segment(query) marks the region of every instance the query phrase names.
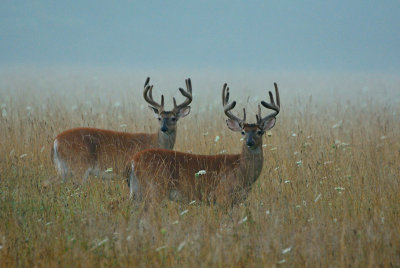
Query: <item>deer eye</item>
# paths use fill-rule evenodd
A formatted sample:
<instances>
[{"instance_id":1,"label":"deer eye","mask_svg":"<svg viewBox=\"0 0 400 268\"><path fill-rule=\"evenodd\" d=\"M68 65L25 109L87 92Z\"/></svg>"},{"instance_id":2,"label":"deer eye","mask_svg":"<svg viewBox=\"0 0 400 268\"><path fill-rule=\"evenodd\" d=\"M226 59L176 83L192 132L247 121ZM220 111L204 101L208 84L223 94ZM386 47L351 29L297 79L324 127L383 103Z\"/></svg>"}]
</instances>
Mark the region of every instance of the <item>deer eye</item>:
<instances>
[{"instance_id":1,"label":"deer eye","mask_svg":"<svg viewBox=\"0 0 400 268\"><path fill-rule=\"evenodd\" d=\"M158 120L161 121L161 119L162 118L158 117Z\"/></svg>"},{"instance_id":2,"label":"deer eye","mask_svg":"<svg viewBox=\"0 0 400 268\"><path fill-rule=\"evenodd\" d=\"M175 121L176 123L177 119L176 117L172 117L171 119L174 123Z\"/></svg>"},{"instance_id":3,"label":"deer eye","mask_svg":"<svg viewBox=\"0 0 400 268\"><path fill-rule=\"evenodd\" d=\"M245 131L241 131L241 134L244 135L245 135Z\"/></svg>"},{"instance_id":4,"label":"deer eye","mask_svg":"<svg viewBox=\"0 0 400 268\"><path fill-rule=\"evenodd\" d=\"M264 131L259 130L258 132L257 130L257 134L261 136L262 135L264 134Z\"/></svg>"}]
</instances>

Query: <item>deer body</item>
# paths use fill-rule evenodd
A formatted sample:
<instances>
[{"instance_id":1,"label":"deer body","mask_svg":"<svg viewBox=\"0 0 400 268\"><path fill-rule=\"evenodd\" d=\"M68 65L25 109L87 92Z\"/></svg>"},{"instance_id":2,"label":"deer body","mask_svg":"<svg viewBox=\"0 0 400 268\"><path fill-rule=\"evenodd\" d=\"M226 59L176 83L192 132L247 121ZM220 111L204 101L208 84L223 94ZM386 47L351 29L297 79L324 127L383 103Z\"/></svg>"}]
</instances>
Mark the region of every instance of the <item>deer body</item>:
<instances>
[{"instance_id":1,"label":"deer body","mask_svg":"<svg viewBox=\"0 0 400 268\"><path fill-rule=\"evenodd\" d=\"M127 168L127 176L131 198L153 202L158 202L165 198L186 202L194 200L213 202L223 205L232 205L246 198L249 191L254 183L261 174L263 162L262 137L266 130L271 129L275 123L275 117L278 113L280 103L278 90L276 84L277 106L273 100L272 93L270 93L271 103L261 103L276 112L263 118L261 116L260 105L256 124L245 124L246 115L244 110L244 118L240 119L229 112L235 107L235 102L228 104L229 96L229 88L225 95L226 83L223 90L223 102L225 113L229 118L226 123L231 130L241 132L245 139L241 154L231 155L199 155L160 149L148 149L135 154L130 161Z\"/></svg>"},{"instance_id":2,"label":"deer body","mask_svg":"<svg viewBox=\"0 0 400 268\"><path fill-rule=\"evenodd\" d=\"M247 146L243 146L242 153L234 155L202 155L190 154L168 150L158 149L148 149L138 153L132 158L131 163L129 177L129 185L141 185L135 189L131 186L131 195L138 199L146 198L150 198L154 201L161 201L164 197L185 202L193 200L215 202L221 204L234 203L245 198L252 185L259 176L262 170L263 160L263 155L262 150L250 150ZM205 174L195 174L204 169Z\"/></svg>"},{"instance_id":3,"label":"deer body","mask_svg":"<svg viewBox=\"0 0 400 268\"><path fill-rule=\"evenodd\" d=\"M145 82L144 96L155 116L159 120L160 127L157 132L152 134L146 133L129 133L93 128L76 128L65 131L59 134L54 140L51 153L51 157L59 174L64 181L68 176L73 176L85 182L90 174L105 178L109 178L122 173L128 160L134 154L145 149L154 148L159 148L172 149L176 141L177 125L178 119L188 115L190 111L191 93L191 83L190 79L186 80L187 90L179 89L183 95L187 98L181 105L177 105L174 98L174 109L171 111L164 111L164 96L161 97L161 105L153 100L152 91L153 86L148 85L149 77Z\"/></svg>"},{"instance_id":4,"label":"deer body","mask_svg":"<svg viewBox=\"0 0 400 268\"><path fill-rule=\"evenodd\" d=\"M161 148L172 149L175 143L176 131L169 135L159 131L153 134L143 133L131 133L119 132L101 129L89 128L75 128L60 133L54 140L51 157L62 177L65 177L75 174L84 179L89 175L89 173L106 178L115 173L121 173L126 163L133 154L142 150L150 148Z\"/></svg>"}]
</instances>

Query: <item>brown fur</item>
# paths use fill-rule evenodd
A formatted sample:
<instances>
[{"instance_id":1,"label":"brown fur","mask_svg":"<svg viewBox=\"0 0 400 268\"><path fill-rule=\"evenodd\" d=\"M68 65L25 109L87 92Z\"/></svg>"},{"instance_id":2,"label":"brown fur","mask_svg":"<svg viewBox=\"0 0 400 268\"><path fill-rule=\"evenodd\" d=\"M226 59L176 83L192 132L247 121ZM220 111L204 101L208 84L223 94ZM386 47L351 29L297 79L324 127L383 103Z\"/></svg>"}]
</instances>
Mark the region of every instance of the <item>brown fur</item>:
<instances>
[{"instance_id":1,"label":"brown fur","mask_svg":"<svg viewBox=\"0 0 400 268\"><path fill-rule=\"evenodd\" d=\"M257 137L256 145L252 150L244 143L242 153L234 155L198 155L162 149L148 149L135 154L131 160L128 169L128 177L134 176L133 180L137 179L139 187L134 194L136 199L143 199L153 202L158 202L167 197L185 202L196 200L211 202L216 202L222 205L231 205L236 203L241 200L245 199L249 190L261 173L263 161L262 144L262 136ZM195 176L195 174L201 170L205 170L207 174ZM132 174L131 168L133 163L134 169Z\"/></svg>"},{"instance_id":2,"label":"brown fur","mask_svg":"<svg viewBox=\"0 0 400 268\"><path fill-rule=\"evenodd\" d=\"M58 158L65 162L70 171L77 177L83 177L85 172L90 168L96 168L104 172L107 168L112 168L114 173L120 173L124 168L126 163L133 154L147 148L159 148L158 136L160 133L149 134L145 133L129 133L107 130L91 128L74 128L61 133L54 139L58 142L57 151ZM54 148L52 148L52 158L54 162Z\"/></svg>"}]
</instances>

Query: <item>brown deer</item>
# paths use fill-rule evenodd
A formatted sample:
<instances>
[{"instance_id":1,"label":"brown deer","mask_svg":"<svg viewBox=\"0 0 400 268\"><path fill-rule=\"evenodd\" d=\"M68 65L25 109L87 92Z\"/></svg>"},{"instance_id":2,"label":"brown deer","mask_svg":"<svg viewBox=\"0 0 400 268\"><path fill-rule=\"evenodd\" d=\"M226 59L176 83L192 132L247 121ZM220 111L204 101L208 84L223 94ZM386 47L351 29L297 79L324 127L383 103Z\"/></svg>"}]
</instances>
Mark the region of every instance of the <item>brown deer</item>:
<instances>
[{"instance_id":1,"label":"brown deer","mask_svg":"<svg viewBox=\"0 0 400 268\"><path fill-rule=\"evenodd\" d=\"M241 132L245 141L243 145L241 154L227 155L198 155L163 149L148 149L135 154L131 159L127 167L127 176L130 189L130 197L139 200L145 200L145 202L159 202L166 197L174 200L186 202L194 200L213 202L223 205L232 205L245 198L262 171L263 163L262 136L275 125L276 117L280 110L280 101L278 88L275 82L276 104L272 93L269 91L270 103L260 102L265 107L274 111L265 117L261 117L261 108L258 104L258 113L255 124L246 123L246 112L243 108L244 115L242 119L232 114L231 110L235 107L236 102L229 103L229 89L225 83L222 92L222 101L225 113L228 118L226 122L229 129L236 132Z\"/></svg>"},{"instance_id":2,"label":"brown deer","mask_svg":"<svg viewBox=\"0 0 400 268\"><path fill-rule=\"evenodd\" d=\"M153 148L157 148L172 149L175 143L177 131L177 121L190 113L190 104L192 100L192 86L190 78L186 80L186 89L178 88L182 95L187 99L178 106L174 97L173 100L174 108L170 111L164 111L164 95L161 96L161 103L155 102L152 95L153 85L149 85L150 78L147 78L144 87L143 96L159 122L159 128L157 132L152 134L146 133L134 133L118 132L109 130L90 128L76 128L64 131L55 137L51 153L51 157L56 168L63 181L69 176L72 176L83 179L83 182L87 181L89 175L94 175L105 178L112 177L116 174L120 174L125 169L125 165L132 155L144 149Z\"/></svg>"}]
</instances>

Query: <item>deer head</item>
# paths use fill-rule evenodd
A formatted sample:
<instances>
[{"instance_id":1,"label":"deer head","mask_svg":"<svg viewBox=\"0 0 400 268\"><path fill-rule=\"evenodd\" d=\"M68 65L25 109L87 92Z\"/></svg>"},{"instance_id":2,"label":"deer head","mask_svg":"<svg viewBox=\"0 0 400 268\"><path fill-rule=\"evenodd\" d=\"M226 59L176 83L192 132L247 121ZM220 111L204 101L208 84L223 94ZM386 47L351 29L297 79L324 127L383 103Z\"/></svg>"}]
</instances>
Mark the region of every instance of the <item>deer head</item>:
<instances>
[{"instance_id":1,"label":"deer head","mask_svg":"<svg viewBox=\"0 0 400 268\"><path fill-rule=\"evenodd\" d=\"M160 125L160 129L162 133L168 134L172 133L176 131L176 125L178 120L186 116L190 113L190 104L192 100L192 87L190 79L186 79L186 86L187 90L180 88L179 89L182 95L186 98L184 102L178 105L176 104L176 100L177 99L173 98L174 107L172 111L164 111L164 95L161 95L161 102L160 104L155 101L154 100L152 95L153 85L149 85L150 78L148 77L145 82L143 95L151 110L153 111L154 115L158 120Z\"/></svg>"},{"instance_id":2,"label":"deer head","mask_svg":"<svg viewBox=\"0 0 400 268\"><path fill-rule=\"evenodd\" d=\"M228 128L232 130L232 131L241 132L244 137L247 147L252 150L259 148L262 144L262 137L265 131L269 130L274 127L276 120L276 116L280 110L280 100L278 88L276 83L274 83L276 96L276 103L275 103L273 95L271 91L269 91L270 103L266 103L265 101L261 101L261 104L265 107L274 111L274 112L264 117L261 116L261 107L262 106L258 105L258 113L256 116L256 123L246 123L246 112L243 108L243 117L242 119L232 114L231 110L236 106L236 101L229 103L229 88L225 82L223 87L222 94L222 101L225 113L228 118L226 121Z\"/></svg>"}]
</instances>

